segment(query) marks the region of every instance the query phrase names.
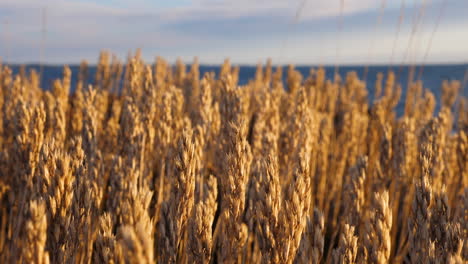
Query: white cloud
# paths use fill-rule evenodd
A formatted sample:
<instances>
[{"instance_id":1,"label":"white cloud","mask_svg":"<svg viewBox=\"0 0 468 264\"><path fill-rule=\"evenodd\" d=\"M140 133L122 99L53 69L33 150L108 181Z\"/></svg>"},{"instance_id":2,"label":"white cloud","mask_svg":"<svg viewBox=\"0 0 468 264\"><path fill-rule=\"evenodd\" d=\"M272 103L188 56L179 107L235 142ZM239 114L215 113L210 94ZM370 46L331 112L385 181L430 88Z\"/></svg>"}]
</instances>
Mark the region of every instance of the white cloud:
<instances>
[{"instance_id":1,"label":"white cloud","mask_svg":"<svg viewBox=\"0 0 468 264\"><path fill-rule=\"evenodd\" d=\"M299 11L301 19L314 19L339 15L340 5L339 0L249 0L192 0L185 5L165 6L159 9L158 4L150 4L150 1L140 0L124 6L120 5L117 7L111 5L97 2L65 0L1 0L0 5L1 10L7 8L23 12L31 11L36 12L40 9L45 8L56 16L66 17L70 18L77 17L91 17L95 16L99 17L120 16L155 16L160 17L167 22L172 21L179 21L195 19L230 18L239 18L249 16L265 15L289 17L293 17ZM377 0L345 0L343 14L346 15L354 13L378 8L381 3Z\"/></svg>"},{"instance_id":2,"label":"white cloud","mask_svg":"<svg viewBox=\"0 0 468 264\"><path fill-rule=\"evenodd\" d=\"M101 48L110 49L124 56L128 50L142 47L152 55L162 55L173 59L179 55L189 60L193 56L200 56L201 61L212 63L220 63L224 57L229 56L235 61L253 63L265 57L277 57L285 38L289 37L288 46L283 58L284 62L294 61L299 63L316 62L332 63L337 59L335 54L337 37L336 25L330 26L325 30L316 27L304 29L308 22L338 16L340 11L340 0L306 0L305 5L301 6L302 0L187 0L176 4L146 0L129 1L119 0L94 1L62 0L0 0L0 23L8 19L9 25L7 29L4 24L0 24L0 56L9 50L11 60L22 61L35 61L34 54L38 54L41 36L41 9L47 7L47 59L54 62L77 62L82 56L92 62ZM372 12L368 17L370 25L375 21L382 0L345 0L343 16L350 16L345 22L343 41L340 62L364 61L368 56L369 43L373 32L365 31L373 26L353 25L353 14ZM465 40L457 42L457 37L463 36L466 20L458 26L441 25L430 54L466 54ZM390 26L383 25L381 29L389 29L376 34L374 54L370 60L386 62L388 56L389 46L394 35L395 18ZM296 14L300 6L300 21L305 22L300 32L286 32L286 25ZM387 0L387 11L392 10L398 12L400 0ZM243 24L239 27L238 21L249 21L241 18L261 18L261 22L255 25ZM400 48L406 45L403 32L399 42ZM228 29L237 31L224 33L227 24ZM442 0L430 0L433 5ZM438 60L442 55L429 57ZM454 4L458 0L448 0ZM410 23L410 17L404 23ZM278 30L273 27L285 27Z\"/></svg>"},{"instance_id":3,"label":"white cloud","mask_svg":"<svg viewBox=\"0 0 468 264\"><path fill-rule=\"evenodd\" d=\"M206 19L207 18L239 18L249 16L267 15L292 18L299 14L301 20L306 20L334 16L338 16L340 12L340 1L324 0L293 0L289 1L285 0L238 0L234 1L224 0L194 0L191 5L167 10L163 16L165 19L176 20ZM376 8L380 5L380 1L376 0L346 0L343 9L343 15L347 15Z\"/></svg>"}]
</instances>

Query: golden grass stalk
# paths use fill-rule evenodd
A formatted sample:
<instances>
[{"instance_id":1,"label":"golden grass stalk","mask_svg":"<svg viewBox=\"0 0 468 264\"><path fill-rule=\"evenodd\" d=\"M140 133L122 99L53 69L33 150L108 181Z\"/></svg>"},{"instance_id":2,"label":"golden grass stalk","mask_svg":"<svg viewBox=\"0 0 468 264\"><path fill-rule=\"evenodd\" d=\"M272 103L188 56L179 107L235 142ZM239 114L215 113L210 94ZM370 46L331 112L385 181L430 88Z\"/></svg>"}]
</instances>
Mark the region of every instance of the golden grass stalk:
<instances>
[{"instance_id":1,"label":"golden grass stalk","mask_svg":"<svg viewBox=\"0 0 468 264\"><path fill-rule=\"evenodd\" d=\"M374 87L367 87L354 71L329 81L323 68L311 69L307 77L291 65L283 83L282 68L259 64L254 79L240 86L243 71L226 60L217 75L213 72L200 77L203 70L196 58L190 69L180 60L174 66L159 57L152 66L144 62L140 50L123 64L108 52L101 53L93 81L89 77L91 70L85 61L80 66L76 84L72 75L75 67L64 67L63 77L42 88L39 74L22 67L17 75L7 66L0 64L0 263L361 263L466 263L468 259L467 209L468 205L468 104L458 81L444 82L440 100L419 81L402 87L393 73L379 74ZM402 88L406 88L403 116L397 116ZM368 100L371 88L375 91L372 102Z\"/></svg>"}]
</instances>

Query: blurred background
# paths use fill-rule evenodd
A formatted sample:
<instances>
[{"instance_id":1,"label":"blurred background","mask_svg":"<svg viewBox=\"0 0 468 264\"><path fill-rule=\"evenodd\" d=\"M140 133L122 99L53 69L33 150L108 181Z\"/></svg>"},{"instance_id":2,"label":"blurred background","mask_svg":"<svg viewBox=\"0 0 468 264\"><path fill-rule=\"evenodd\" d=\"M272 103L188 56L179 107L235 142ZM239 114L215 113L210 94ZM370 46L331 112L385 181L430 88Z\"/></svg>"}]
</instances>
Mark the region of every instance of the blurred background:
<instances>
[{"instance_id":1,"label":"blurred background","mask_svg":"<svg viewBox=\"0 0 468 264\"><path fill-rule=\"evenodd\" d=\"M254 64L272 57L273 63L286 64L290 63L312 65L325 64L377 64L427 62L432 63L463 63L468 61L468 1L464 0L243 0L132 0L0 0L0 54L4 62L21 63L74 64L84 59L95 63L100 50L106 49L124 59L130 50L141 48L143 57L151 63L157 54L172 62L179 57L186 62L191 62L194 56L198 56L201 64L221 64L224 58L229 57L234 64ZM430 53L424 58L430 44Z\"/></svg>"},{"instance_id":2,"label":"blurred background","mask_svg":"<svg viewBox=\"0 0 468 264\"><path fill-rule=\"evenodd\" d=\"M17 74L24 63L27 71L33 68L42 73L41 84L46 90L54 79L61 78L63 65L71 65L72 81L76 80L80 62L85 59L90 65L90 84L94 75L100 51L107 50L122 60L139 47L146 62L153 63L158 55L173 63L178 59L189 64L198 56L202 77L205 72L219 72L219 67L227 57L232 64L240 66L239 85L245 84L255 76L256 64L265 63L268 58L272 59L273 65L295 64L302 75L307 76L311 67L324 66L327 71L327 77L333 79L335 71L343 76L350 71L356 71L361 79L367 82L371 97L377 73L392 70L396 73L397 81L403 84L403 97L411 71L414 80L422 80L425 86L439 98L442 80L458 80L462 83L461 94L467 96L468 65L468 1L464 0L238 0L190 0L166 1L137 0L131 1L115 0L0 0L0 54L3 64L9 64ZM396 109L401 114L403 110L403 101Z\"/></svg>"}]
</instances>

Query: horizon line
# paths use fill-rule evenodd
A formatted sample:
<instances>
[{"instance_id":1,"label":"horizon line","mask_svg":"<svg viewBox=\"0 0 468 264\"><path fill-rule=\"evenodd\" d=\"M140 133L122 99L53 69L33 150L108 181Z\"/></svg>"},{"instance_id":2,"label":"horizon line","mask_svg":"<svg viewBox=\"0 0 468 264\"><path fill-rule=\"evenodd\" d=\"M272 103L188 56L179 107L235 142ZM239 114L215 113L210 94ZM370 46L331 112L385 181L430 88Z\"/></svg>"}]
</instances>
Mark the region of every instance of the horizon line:
<instances>
[{"instance_id":1,"label":"horizon line","mask_svg":"<svg viewBox=\"0 0 468 264\"><path fill-rule=\"evenodd\" d=\"M362 62L362 63L357 62L343 63L338 64L340 66L362 67L371 66L377 67L380 66L422 66L420 65L428 66L461 65L468 65L468 59L467 61L449 62L451 61L443 62L426 62L404 63L366 63ZM23 63L13 62L5 62L0 59L0 65L19 66L42 66L46 67L63 66L79 66L84 60L80 62L64 63L53 63L27 62ZM335 67L337 64L335 63L324 63L320 64L310 63L272 63L273 68L278 66L285 67L292 65L296 67L306 67L310 66L321 67ZM255 63L236 63L230 62L231 66L257 67L259 64L266 65L268 59L261 62ZM198 62L199 66L222 66L224 62L223 60L221 63L204 63ZM98 63L89 63L88 61L88 66L94 67L98 65ZM186 65L192 65L194 61L190 62L182 61ZM176 62L172 62L168 65L175 66ZM154 62L149 63L145 61L145 63L152 65L156 63ZM127 64L125 61L124 66Z\"/></svg>"}]
</instances>

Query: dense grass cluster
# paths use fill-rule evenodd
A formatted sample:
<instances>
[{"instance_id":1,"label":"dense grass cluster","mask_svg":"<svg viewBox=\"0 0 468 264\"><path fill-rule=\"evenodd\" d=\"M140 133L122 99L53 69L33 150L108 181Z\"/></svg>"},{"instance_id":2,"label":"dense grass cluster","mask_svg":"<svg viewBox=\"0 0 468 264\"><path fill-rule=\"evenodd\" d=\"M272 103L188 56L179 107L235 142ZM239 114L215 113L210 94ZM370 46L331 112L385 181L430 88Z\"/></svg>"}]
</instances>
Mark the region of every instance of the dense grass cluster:
<instances>
[{"instance_id":1,"label":"dense grass cluster","mask_svg":"<svg viewBox=\"0 0 468 264\"><path fill-rule=\"evenodd\" d=\"M238 87L238 70L225 61L216 79L213 73L200 77L196 60L189 70L179 61L174 68L159 57L154 65L147 65L136 55L123 64L103 52L100 58L94 83L87 83L87 63L82 64L76 90L71 94L71 71L65 66L62 79L55 81L52 87L39 87L39 74L21 72L15 77L7 66L0 66L0 263L465 263L468 259L468 104L458 93L461 84L455 81L442 83L441 110L435 115L436 98L417 81L409 83L404 97L393 73L379 75L377 83L367 85L354 73L326 81L324 69L315 69L304 79L292 66L287 69L284 83L281 68L259 66L255 78L246 85ZM396 117L395 108L400 99L405 101L404 116ZM374 98L369 101L367 89L375 89Z\"/></svg>"}]
</instances>

